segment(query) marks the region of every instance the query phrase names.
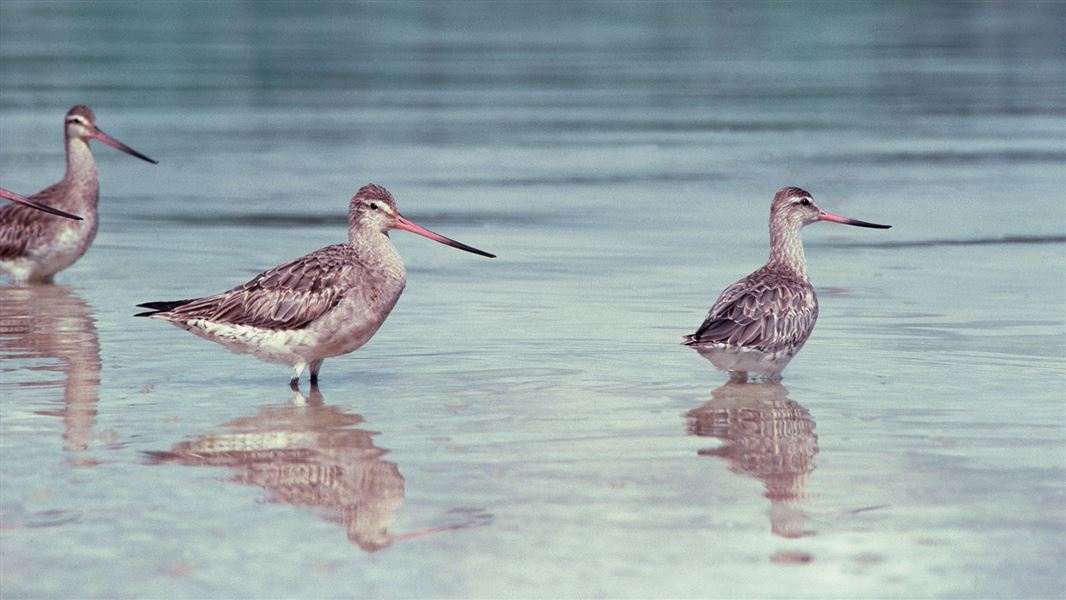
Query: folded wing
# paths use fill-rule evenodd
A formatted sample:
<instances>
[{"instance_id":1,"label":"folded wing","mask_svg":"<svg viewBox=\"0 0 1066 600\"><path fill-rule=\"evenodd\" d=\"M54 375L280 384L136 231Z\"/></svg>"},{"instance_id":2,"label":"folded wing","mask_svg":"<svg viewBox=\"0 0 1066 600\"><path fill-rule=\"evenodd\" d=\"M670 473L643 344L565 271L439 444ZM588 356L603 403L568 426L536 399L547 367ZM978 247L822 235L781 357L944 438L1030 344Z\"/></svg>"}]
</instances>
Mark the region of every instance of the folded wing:
<instances>
[{"instance_id":1,"label":"folded wing","mask_svg":"<svg viewBox=\"0 0 1066 600\"><path fill-rule=\"evenodd\" d=\"M15 259L26 255L28 249L33 241L44 234L45 228L45 219L55 217L50 217L35 208L19 204L10 204L0 208L0 259Z\"/></svg>"},{"instance_id":2,"label":"folded wing","mask_svg":"<svg viewBox=\"0 0 1066 600\"><path fill-rule=\"evenodd\" d=\"M353 271L361 268L350 246L342 244L328 247L264 272L242 285L214 296L183 301L146 303L138 306L154 309L136 316L157 316L176 321L203 320L222 323L280 330L302 328L334 308L344 295L355 275Z\"/></svg>"},{"instance_id":3,"label":"folded wing","mask_svg":"<svg viewBox=\"0 0 1066 600\"><path fill-rule=\"evenodd\" d=\"M724 291L713 306L704 322L694 334L685 337L686 344L722 343L772 352L802 344L811 333L817 318L818 308L813 288L808 282L776 277L758 271L750 276L735 283Z\"/></svg>"}]
</instances>

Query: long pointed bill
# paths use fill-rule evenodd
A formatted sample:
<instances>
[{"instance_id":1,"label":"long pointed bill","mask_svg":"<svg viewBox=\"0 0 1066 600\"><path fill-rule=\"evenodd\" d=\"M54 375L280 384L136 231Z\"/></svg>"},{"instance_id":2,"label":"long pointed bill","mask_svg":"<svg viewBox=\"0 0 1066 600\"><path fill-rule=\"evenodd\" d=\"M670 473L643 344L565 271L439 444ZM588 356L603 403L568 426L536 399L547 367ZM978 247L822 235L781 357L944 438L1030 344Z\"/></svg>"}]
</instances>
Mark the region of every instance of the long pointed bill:
<instances>
[{"instance_id":1,"label":"long pointed bill","mask_svg":"<svg viewBox=\"0 0 1066 600\"><path fill-rule=\"evenodd\" d=\"M843 217L820 211L818 219L822 221L827 221L855 226L884 229L891 228L891 225L877 224Z\"/></svg>"},{"instance_id":2,"label":"long pointed bill","mask_svg":"<svg viewBox=\"0 0 1066 600\"><path fill-rule=\"evenodd\" d=\"M469 252L494 259L496 256L435 233L416 224L402 216L397 214L396 219L395 228L411 232L428 238L443 244Z\"/></svg>"},{"instance_id":3,"label":"long pointed bill","mask_svg":"<svg viewBox=\"0 0 1066 600\"><path fill-rule=\"evenodd\" d=\"M131 155L153 164L158 164L158 162L137 151L122 143L108 135L98 128L94 128L91 138L101 141Z\"/></svg>"},{"instance_id":4,"label":"long pointed bill","mask_svg":"<svg viewBox=\"0 0 1066 600\"><path fill-rule=\"evenodd\" d=\"M82 220L82 217L59 210L38 202L29 199L8 190L0 188L0 197L55 215L75 220Z\"/></svg>"}]
</instances>

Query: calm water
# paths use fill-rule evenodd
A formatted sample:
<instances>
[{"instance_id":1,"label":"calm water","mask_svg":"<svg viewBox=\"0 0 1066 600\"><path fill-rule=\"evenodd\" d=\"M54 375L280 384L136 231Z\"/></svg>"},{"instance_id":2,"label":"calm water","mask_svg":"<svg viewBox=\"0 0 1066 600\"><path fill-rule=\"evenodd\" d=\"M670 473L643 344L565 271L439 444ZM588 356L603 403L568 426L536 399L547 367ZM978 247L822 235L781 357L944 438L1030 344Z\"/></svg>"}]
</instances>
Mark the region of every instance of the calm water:
<instances>
[{"instance_id":1,"label":"calm water","mask_svg":"<svg viewBox=\"0 0 1066 600\"><path fill-rule=\"evenodd\" d=\"M0 6L0 185L29 195L62 175L61 119L71 104L90 104L104 130L161 162L154 167L98 144L102 223L94 248L50 288L0 288L0 591L4 597L1062 597L1066 592L1066 145L1066 4L987 4L334 4L28 3L6 0ZM388 186L414 221L501 256L490 261L399 232L393 236L408 265L409 287L380 334L358 353L325 362L321 393L288 391L286 369L238 356L159 322L131 318L136 303L221 291L274 264L344 239L347 200L370 180ZM886 232L822 224L806 230L808 260L821 300L821 322L780 386L735 386L678 341L698 324L720 290L764 261L769 198L783 184L802 185L829 211L895 226Z\"/></svg>"}]
</instances>

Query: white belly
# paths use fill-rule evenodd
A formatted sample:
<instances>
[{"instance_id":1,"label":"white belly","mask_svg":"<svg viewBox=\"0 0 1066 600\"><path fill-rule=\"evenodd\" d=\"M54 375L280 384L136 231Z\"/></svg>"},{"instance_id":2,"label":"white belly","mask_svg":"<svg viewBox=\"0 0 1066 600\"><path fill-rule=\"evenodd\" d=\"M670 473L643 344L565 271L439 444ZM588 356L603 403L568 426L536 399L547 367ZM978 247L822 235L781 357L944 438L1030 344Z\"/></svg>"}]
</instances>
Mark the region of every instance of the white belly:
<instances>
[{"instance_id":1,"label":"white belly","mask_svg":"<svg viewBox=\"0 0 1066 600\"><path fill-rule=\"evenodd\" d=\"M778 380L781 373L802 346L774 352L770 352L728 344L711 344L693 345L699 354L715 365L718 369L732 373L750 373L770 381Z\"/></svg>"},{"instance_id":2,"label":"white belly","mask_svg":"<svg viewBox=\"0 0 1066 600\"><path fill-rule=\"evenodd\" d=\"M187 321L172 321L173 324L206 339L220 344L237 353L250 353L264 361L292 365L312 362L353 352L368 342L384 322L398 299L403 287L401 280L398 287L381 297L378 303L369 302L363 294L353 293L346 296L332 309L305 327L297 329L283 329L279 330L194 319Z\"/></svg>"},{"instance_id":3,"label":"white belly","mask_svg":"<svg viewBox=\"0 0 1066 600\"><path fill-rule=\"evenodd\" d=\"M0 261L0 270L9 274L15 283L36 282L46 282L51 280L54 275L70 266L86 253L96 234L97 219L87 217L84 221L78 222L58 218L57 223L61 223L58 227L47 232L41 239L32 241L24 255L14 259Z\"/></svg>"}]
</instances>

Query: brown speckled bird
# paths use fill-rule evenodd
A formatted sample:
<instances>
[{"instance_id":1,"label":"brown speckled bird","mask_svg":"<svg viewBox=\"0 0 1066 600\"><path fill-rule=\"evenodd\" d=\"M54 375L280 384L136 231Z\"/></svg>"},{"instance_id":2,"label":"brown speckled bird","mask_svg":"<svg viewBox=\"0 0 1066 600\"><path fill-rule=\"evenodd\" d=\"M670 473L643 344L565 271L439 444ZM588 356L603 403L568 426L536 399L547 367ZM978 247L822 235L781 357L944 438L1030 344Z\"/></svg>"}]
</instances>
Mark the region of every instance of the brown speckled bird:
<instances>
[{"instance_id":1,"label":"brown speckled bird","mask_svg":"<svg viewBox=\"0 0 1066 600\"><path fill-rule=\"evenodd\" d=\"M8 273L15 283L31 283L50 282L55 274L70 266L85 254L95 237L98 225L97 205L99 196L99 185L96 165L89 147L89 140L99 140L135 157L156 164L153 160L104 133L96 126L94 113L88 106L73 106L65 116L66 173L60 181L30 197L31 201L59 210L72 219L59 219L21 204L0 207L0 272Z\"/></svg>"},{"instance_id":2,"label":"brown speckled bird","mask_svg":"<svg viewBox=\"0 0 1066 600\"><path fill-rule=\"evenodd\" d=\"M715 302L702 325L691 335L684 337L685 344L693 347L719 369L729 372L732 381L746 381L750 374L767 381L777 381L786 366L805 343L813 330L818 314L818 305L814 288L808 278L800 229L821 220L857 226L884 229L890 226L839 217L819 210L808 191L794 187L786 187L777 192L771 205L770 226L771 248L769 260L764 266L726 288Z\"/></svg>"},{"instance_id":3,"label":"brown speckled bird","mask_svg":"<svg viewBox=\"0 0 1066 600\"><path fill-rule=\"evenodd\" d=\"M187 300L145 303L138 306L153 310L135 315L162 319L238 353L250 353L264 361L286 364L292 367L291 386L295 388L303 371L309 366L312 386L317 383L319 371L324 359L350 353L364 345L385 321L405 287L405 268L388 235L390 229L406 230L450 246L487 257L493 255L434 233L408 220L398 212L392 195L383 187L371 184L360 189L349 203L349 242L329 246L264 272L242 285L217 295Z\"/></svg>"}]
</instances>

